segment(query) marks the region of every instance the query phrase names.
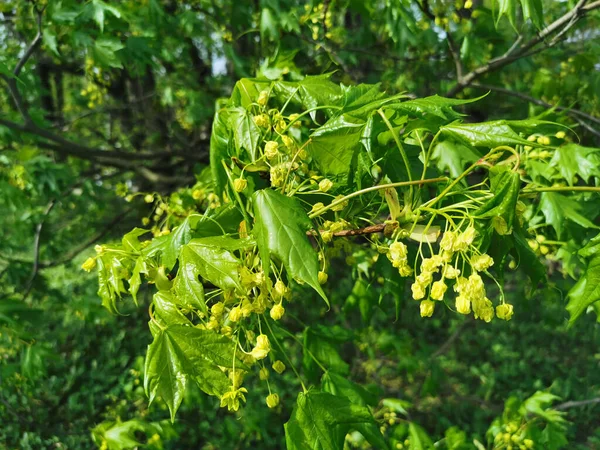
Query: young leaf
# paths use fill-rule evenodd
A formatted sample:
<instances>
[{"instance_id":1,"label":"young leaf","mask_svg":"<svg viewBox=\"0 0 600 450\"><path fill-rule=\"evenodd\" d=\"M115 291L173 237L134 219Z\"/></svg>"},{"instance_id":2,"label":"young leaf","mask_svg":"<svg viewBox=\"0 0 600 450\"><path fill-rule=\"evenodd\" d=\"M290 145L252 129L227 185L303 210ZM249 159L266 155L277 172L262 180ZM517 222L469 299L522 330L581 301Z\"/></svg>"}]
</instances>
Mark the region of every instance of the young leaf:
<instances>
[{"instance_id":1,"label":"young leaf","mask_svg":"<svg viewBox=\"0 0 600 450\"><path fill-rule=\"evenodd\" d=\"M506 232L501 234L509 234L512 228L514 219L516 212L516 205L518 200L519 190L521 184L519 174L513 171L505 170L492 178L491 189L493 196L482 204L479 209L474 212L474 217L485 218L493 218L498 217L505 221L507 228Z\"/></svg>"},{"instance_id":2,"label":"young leaf","mask_svg":"<svg viewBox=\"0 0 600 450\"><path fill-rule=\"evenodd\" d=\"M577 175L587 183L592 176L600 176L600 149L585 147L572 143L556 148L554 155L550 163L550 167L556 167L562 176L571 187L574 183Z\"/></svg>"},{"instance_id":3,"label":"young leaf","mask_svg":"<svg viewBox=\"0 0 600 450\"><path fill-rule=\"evenodd\" d=\"M211 331L183 325L172 325L164 329L160 329L148 349L145 364L145 377L144 384L146 392L151 402L156 396L161 397L167 404L173 421L176 412L182 401L186 386L190 379L194 380L203 391L210 395L222 396L230 387L231 383L227 376L218 366L233 367L235 344L227 338ZM241 362L236 361L236 367L245 367Z\"/></svg>"},{"instance_id":4,"label":"young leaf","mask_svg":"<svg viewBox=\"0 0 600 450\"><path fill-rule=\"evenodd\" d=\"M446 125L440 128L442 132L451 136L467 144L475 147L480 146L491 148L503 145L523 145L536 146L537 144L528 141L517 134L510 126L508 121L500 120L490 122Z\"/></svg>"},{"instance_id":5,"label":"young leaf","mask_svg":"<svg viewBox=\"0 0 600 450\"><path fill-rule=\"evenodd\" d=\"M186 272L188 283L194 281L188 277L196 272L204 279L223 289L242 289L239 279L238 270L241 264L237 257L229 250L216 246L212 245L205 239L194 239L182 248L181 253L181 259L188 265L192 264L195 268L192 273Z\"/></svg>"},{"instance_id":6,"label":"young leaf","mask_svg":"<svg viewBox=\"0 0 600 450\"><path fill-rule=\"evenodd\" d=\"M571 289L568 294L568 303L566 307L570 314L570 324L573 324L578 317L587 309L587 307L600 300L600 254L595 254L593 258L589 261L586 271L578 281Z\"/></svg>"},{"instance_id":7,"label":"young leaf","mask_svg":"<svg viewBox=\"0 0 600 450\"><path fill-rule=\"evenodd\" d=\"M425 450L434 448L432 441L424 430L418 425L410 421L409 428L409 433L410 441L409 450Z\"/></svg>"},{"instance_id":8,"label":"young leaf","mask_svg":"<svg viewBox=\"0 0 600 450\"><path fill-rule=\"evenodd\" d=\"M233 145L231 132L228 124L230 116L230 111L227 107L219 110L215 113L210 140L210 150L209 154L211 171L217 195L221 195L224 191L228 181L227 174L223 166L222 161L227 161L231 156L230 149Z\"/></svg>"},{"instance_id":9,"label":"young leaf","mask_svg":"<svg viewBox=\"0 0 600 450\"><path fill-rule=\"evenodd\" d=\"M327 372L322 376L321 384L323 391L339 396L346 397L354 404L365 406L369 405L374 406L377 404L378 400L376 396L361 386L348 379L348 378L332 372Z\"/></svg>"},{"instance_id":10,"label":"young leaf","mask_svg":"<svg viewBox=\"0 0 600 450\"><path fill-rule=\"evenodd\" d=\"M362 424L371 424L375 426L374 420L368 408L354 404L346 398L337 396L322 392L308 392L298 394L297 402L289 421L285 424L286 444L288 450L311 450L315 449L328 450L342 450L346 434L351 430Z\"/></svg>"},{"instance_id":11,"label":"young leaf","mask_svg":"<svg viewBox=\"0 0 600 450\"><path fill-rule=\"evenodd\" d=\"M275 256L282 261L289 275L295 279L306 283L315 289L329 306L327 298L318 281L319 266L316 252L307 238L306 231L312 228L312 224L306 213L295 199L287 197L273 190L266 189L255 192L253 196L255 222L254 233L263 264L263 270L268 276L271 255Z\"/></svg>"},{"instance_id":12,"label":"young leaf","mask_svg":"<svg viewBox=\"0 0 600 450\"><path fill-rule=\"evenodd\" d=\"M564 230L567 219L585 228L600 228L579 212L581 205L571 198L554 192L543 192L541 195L540 208L545 217L548 224L552 225L556 232L559 239L563 237Z\"/></svg>"},{"instance_id":13,"label":"young leaf","mask_svg":"<svg viewBox=\"0 0 600 450\"><path fill-rule=\"evenodd\" d=\"M329 121L315 131L311 136L308 144L305 149L312 157L319 167L323 175L334 176L347 175L350 169L352 160L355 153L360 147L366 122L347 115L342 115Z\"/></svg>"}]
</instances>

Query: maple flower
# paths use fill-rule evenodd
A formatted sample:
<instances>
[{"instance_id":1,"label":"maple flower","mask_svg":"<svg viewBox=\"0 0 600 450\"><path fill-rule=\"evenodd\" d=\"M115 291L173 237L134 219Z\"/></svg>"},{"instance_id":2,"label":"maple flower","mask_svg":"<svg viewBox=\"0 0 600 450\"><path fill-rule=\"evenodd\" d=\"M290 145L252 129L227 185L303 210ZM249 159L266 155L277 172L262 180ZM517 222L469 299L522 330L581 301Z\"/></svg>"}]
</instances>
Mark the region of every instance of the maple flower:
<instances>
[{"instance_id":1,"label":"maple flower","mask_svg":"<svg viewBox=\"0 0 600 450\"><path fill-rule=\"evenodd\" d=\"M237 192L242 192L247 186L247 180L243 178L238 178L234 180L234 190Z\"/></svg>"},{"instance_id":2,"label":"maple flower","mask_svg":"<svg viewBox=\"0 0 600 450\"><path fill-rule=\"evenodd\" d=\"M274 362L272 366L273 370L280 374L284 372L282 371L285 371L286 367L284 363L280 360L278 360Z\"/></svg>"},{"instance_id":3,"label":"maple flower","mask_svg":"<svg viewBox=\"0 0 600 450\"><path fill-rule=\"evenodd\" d=\"M262 334L257 337L257 342L256 346L252 349L251 354L256 360L264 359L267 356L271 349L269 340L267 336Z\"/></svg>"},{"instance_id":4,"label":"maple flower","mask_svg":"<svg viewBox=\"0 0 600 450\"><path fill-rule=\"evenodd\" d=\"M326 178L319 182L319 190L323 192L326 192L330 190L333 186L333 182Z\"/></svg>"},{"instance_id":5,"label":"maple flower","mask_svg":"<svg viewBox=\"0 0 600 450\"><path fill-rule=\"evenodd\" d=\"M275 408L279 403L279 398L278 394L274 393L272 393L266 397L266 403L269 408Z\"/></svg>"},{"instance_id":6,"label":"maple flower","mask_svg":"<svg viewBox=\"0 0 600 450\"><path fill-rule=\"evenodd\" d=\"M96 258L90 257L82 264L81 268L87 272L91 272L96 266Z\"/></svg>"},{"instance_id":7,"label":"maple flower","mask_svg":"<svg viewBox=\"0 0 600 450\"><path fill-rule=\"evenodd\" d=\"M277 303L272 307L270 311L270 315L273 320L277 320L281 319L285 312L285 308L280 304L282 303Z\"/></svg>"},{"instance_id":8,"label":"maple flower","mask_svg":"<svg viewBox=\"0 0 600 450\"><path fill-rule=\"evenodd\" d=\"M259 379L262 381L266 381L268 378L269 380L269 370L265 367L263 367L259 372Z\"/></svg>"},{"instance_id":9,"label":"maple flower","mask_svg":"<svg viewBox=\"0 0 600 450\"><path fill-rule=\"evenodd\" d=\"M267 103L269 95L269 92L266 90L262 90L264 91L261 91L258 97L257 102L260 106L265 106Z\"/></svg>"},{"instance_id":10,"label":"maple flower","mask_svg":"<svg viewBox=\"0 0 600 450\"><path fill-rule=\"evenodd\" d=\"M271 159L275 158L278 154L278 143L274 141L267 141L264 148L264 152L265 156L269 159Z\"/></svg>"},{"instance_id":11,"label":"maple flower","mask_svg":"<svg viewBox=\"0 0 600 450\"><path fill-rule=\"evenodd\" d=\"M447 286L443 281L439 280L441 281L437 281L432 284L431 294L431 298L435 300L442 300L447 289Z\"/></svg>"},{"instance_id":12,"label":"maple flower","mask_svg":"<svg viewBox=\"0 0 600 450\"><path fill-rule=\"evenodd\" d=\"M455 303L456 309L458 313L466 315L470 313L471 311L471 303L469 299L465 296L463 295L458 295L456 298Z\"/></svg>"},{"instance_id":13,"label":"maple flower","mask_svg":"<svg viewBox=\"0 0 600 450\"><path fill-rule=\"evenodd\" d=\"M505 303L504 304L498 305L496 308L496 313L497 317L503 320L507 321L511 319L513 314L513 305Z\"/></svg>"},{"instance_id":14,"label":"maple flower","mask_svg":"<svg viewBox=\"0 0 600 450\"><path fill-rule=\"evenodd\" d=\"M323 285L323 284L327 283L328 279L328 275L327 273L323 271L319 271L318 274L318 280L319 284Z\"/></svg>"},{"instance_id":15,"label":"maple flower","mask_svg":"<svg viewBox=\"0 0 600 450\"><path fill-rule=\"evenodd\" d=\"M230 391L226 392L221 399L220 406L223 407L227 406L229 411L238 411L240 404L240 400L244 402L246 401L244 394L248 392L246 388L240 388L236 389L232 387Z\"/></svg>"},{"instance_id":16,"label":"maple flower","mask_svg":"<svg viewBox=\"0 0 600 450\"><path fill-rule=\"evenodd\" d=\"M419 300L425 297L425 287L420 283L416 282L411 285L412 295L413 299L418 300Z\"/></svg>"},{"instance_id":17,"label":"maple flower","mask_svg":"<svg viewBox=\"0 0 600 450\"><path fill-rule=\"evenodd\" d=\"M420 304L420 313L421 317L431 317L433 313L435 308L435 304L433 301L429 300L423 300Z\"/></svg>"},{"instance_id":18,"label":"maple flower","mask_svg":"<svg viewBox=\"0 0 600 450\"><path fill-rule=\"evenodd\" d=\"M484 254L474 256L471 260L471 264L474 269L479 272L484 271L491 267L494 263L493 259L488 255L484 253Z\"/></svg>"}]
</instances>

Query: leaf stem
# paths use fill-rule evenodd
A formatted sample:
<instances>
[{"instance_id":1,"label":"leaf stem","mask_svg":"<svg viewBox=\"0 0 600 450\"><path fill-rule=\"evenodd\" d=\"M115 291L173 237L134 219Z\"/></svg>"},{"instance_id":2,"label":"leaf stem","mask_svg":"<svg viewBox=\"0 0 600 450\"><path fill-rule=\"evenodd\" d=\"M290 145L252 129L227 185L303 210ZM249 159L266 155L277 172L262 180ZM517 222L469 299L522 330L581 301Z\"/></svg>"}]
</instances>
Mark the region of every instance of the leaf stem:
<instances>
[{"instance_id":1,"label":"leaf stem","mask_svg":"<svg viewBox=\"0 0 600 450\"><path fill-rule=\"evenodd\" d=\"M404 164L406 168L409 181L412 181L412 175L410 169L410 165L406 154L398 136L392 125L382 110L383 109L378 109L378 113L381 117L384 122L391 133L398 148L402 157ZM413 189L411 184L410 193L411 201L412 203L412 195Z\"/></svg>"},{"instance_id":2,"label":"leaf stem","mask_svg":"<svg viewBox=\"0 0 600 450\"><path fill-rule=\"evenodd\" d=\"M271 328L266 317L264 321L275 342L286 359L290 365L290 366L297 377L305 394L308 391L301 377L288 355L283 348L276 337Z\"/></svg>"},{"instance_id":3,"label":"leaf stem","mask_svg":"<svg viewBox=\"0 0 600 450\"><path fill-rule=\"evenodd\" d=\"M520 193L525 194L535 192L572 192L570 191L579 192L600 192L600 187L592 186L554 186L552 187L526 188Z\"/></svg>"},{"instance_id":4,"label":"leaf stem","mask_svg":"<svg viewBox=\"0 0 600 450\"><path fill-rule=\"evenodd\" d=\"M448 177L439 177L430 179L400 182L378 185L367 188L365 188L347 195L333 202L321 209L309 214L309 218L312 219L321 215L327 211L351 198L359 196L363 194L383 189L401 187L412 186L422 184L435 183L448 181Z\"/></svg>"}]
</instances>

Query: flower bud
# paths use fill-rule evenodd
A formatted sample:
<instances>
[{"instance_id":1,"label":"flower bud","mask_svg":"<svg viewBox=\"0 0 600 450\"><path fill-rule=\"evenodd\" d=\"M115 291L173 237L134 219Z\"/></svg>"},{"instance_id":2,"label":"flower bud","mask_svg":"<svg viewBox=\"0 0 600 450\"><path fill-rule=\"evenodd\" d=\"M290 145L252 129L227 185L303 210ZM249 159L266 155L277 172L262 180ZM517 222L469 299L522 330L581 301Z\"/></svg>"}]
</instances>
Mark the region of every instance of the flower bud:
<instances>
[{"instance_id":1,"label":"flower bud","mask_svg":"<svg viewBox=\"0 0 600 450\"><path fill-rule=\"evenodd\" d=\"M474 256L471 260L472 268L479 272L486 270L494 264L493 260L488 254L484 254Z\"/></svg>"},{"instance_id":2,"label":"flower bud","mask_svg":"<svg viewBox=\"0 0 600 450\"><path fill-rule=\"evenodd\" d=\"M269 340L267 336L262 334L257 337L257 343L251 352L251 355L257 360L263 359L267 356L270 351L270 344Z\"/></svg>"},{"instance_id":3,"label":"flower bud","mask_svg":"<svg viewBox=\"0 0 600 450\"><path fill-rule=\"evenodd\" d=\"M327 273L323 271L319 271L318 274L318 280L319 284L323 285L323 284L327 283L328 279L328 275Z\"/></svg>"},{"instance_id":4,"label":"flower bud","mask_svg":"<svg viewBox=\"0 0 600 450\"><path fill-rule=\"evenodd\" d=\"M265 381L269 379L269 370L265 367L264 367L260 369L259 374L259 378L261 381Z\"/></svg>"},{"instance_id":5,"label":"flower bud","mask_svg":"<svg viewBox=\"0 0 600 450\"><path fill-rule=\"evenodd\" d=\"M439 280L441 281L437 281L432 284L431 293L431 297L432 299L441 301L442 300L447 289L447 286L443 281Z\"/></svg>"},{"instance_id":6,"label":"flower bud","mask_svg":"<svg viewBox=\"0 0 600 450\"><path fill-rule=\"evenodd\" d=\"M420 304L420 313L421 317L431 317L433 313L435 308L435 304L433 301L429 300L423 300Z\"/></svg>"},{"instance_id":7,"label":"flower bud","mask_svg":"<svg viewBox=\"0 0 600 450\"><path fill-rule=\"evenodd\" d=\"M326 178L319 182L319 190L323 192L328 192L333 186L333 182Z\"/></svg>"},{"instance_id":8,"label":"flower bud","mask_svg":"<svg viewBox=\"0 0 600 450\"><path fill-rule=\"evenodd\" d=\"M417 282L416 282L411 285L412 295L413 299L418 300L419 300L425 297L425 287L421 284Z\"/></svg>"},{"instance_id":9,"label":"flower bud","mask_svg":"<svg viewBox=\"0 0 600 450\"><path fill-rule=\"evenodd\" d=\"M218 317L222 315L224 310L224 305L222 302L218 302L211 306L211 314L216 317Z\"/></svg>"},{"instance_id":10,"label":"flower bud","mask_svg":"<svg viewBox=\"0 0 600 450\"><path fill-rule=\"evenodd\" d=\"M258 97L257 102L260 106L264 106L267 104L269 96L269 92L266 90L262 90L264 91L261 91Z\"/></svg>"},{"instance_id":11,"label":"flower bud","mask_svg":"<svg viewBox=\"0 0 600 450\"><path fill-rule=\"evenodd\" d=\"M269 159L274 159L278 154L278 143L274 141L267 141L264 148L264 152L265 156Z\"/></svg>"},{"instance_id":12,"label":"flower bud","mask_svg":"<svg viewBox=\"0 0 600 450\"><path fill-rule=\"evenodd\" d=\"M238 322L243 316L241 308L239 306L235 306L230 310L229 315L228 317L230 321L234 322Z\"/></svg>"},{"instance_id":13,"label":"flower bud","mask_svg":"<svg viewBox=\"0 0 600 450\"><path fill-rule=\"evenodd\" d=\"M91 272L96 266L96 258L90 257L83 263L81 267L84 271L89 272Z\"/></svg>"},{"instance_id":14,"label":"flower bud","mask_svg":"<svg viewBox=\"0 0 600 450\"><path fill-rule=\"evenodd\" d=\"M270 124L269 117L265 114L259 114L261 115L253 116L253 120L256 125L261 128L268 128Z\"/></svg>"},{"instance_id":15,"label":"flower bud","mask_svg":"<svg viewBox=\"0 0 600 450\"><path fill-rule=\"evenodd\" d=\"M279 374L283 373L285 371L286 367L284 363L280 360L278 360L273 363L272 368Z\"/></svg>"},{"instance_id":16,"label":"flower bud","mask_svg":"<svg viewBox=\"0 0 600 450\"><path fill-rule=\"evenodd\" d=\"M242 192L247 186L247 180L243 178L238 178L234 180L234 190L237 192Z\"/></svg>"},{"instance_id":17,"label":"flower bud","mask_svg":"<svg viewBox=\"0 0 600 450\"><path fill-rule=\"evenodd\" d=\"M560 139L564 139L566 137L566 133L564 131L560 131L555 134L556 139L557 138Z\"/></svg>"},{"instance_id":18,"label":"flower bud","mask_svg":"<svg viewBox=\"0 0 600 450\"><path fill-rule=\"evenodd\" d=\"M278 394L272 393L266 397L266 403L268 407L272 409L273 408L277 407L279 403L279 398Z\"/></svg>"},{"instance_id":19,"label":"flower bud","mask_svg":"<svg viewBox=\"0 0 600 450\"><path fill-rule=\"evenodd\" d=\"M151 194L147 194L146 196L145 194L144 201L147 203L152 203L154 200L154 196Z\"/></svg>"},{"instance_id":20,"label":"flower bud","mask_svg":"<svg viewBox=\"0 0 600 450\"><path fill-rule=\"evenodd\" d=\"M469 299L465 296L464 295L460 295L456 297L455 304L456 309L458 313L463 314L465 315L470 313L471 311L471 303Z\"/></svg>"},{"instance_id":21,"label":"flower bud","mask_svg":"<svg viewBox=\"0 0 600 450\"><path fill-rule=\"evenodd\" d=\"M496 313L497 317L503 320L507 320L507 321L511 319L513 314L513 305L505 303L504 304L498 305L496 308Z\"/></svg>"},{"instance_id":22,"label":"flower bud","mask_svg":"<svg viewBox=\"0 0 600 450\"><path fill-rule=\"evenodd\" d=\"M277 303L272 307L270 311L270 315L273 320L277 320L281 319L285 312L285 308L280 304L282 303Z\"/></svg>"}]
</instances>

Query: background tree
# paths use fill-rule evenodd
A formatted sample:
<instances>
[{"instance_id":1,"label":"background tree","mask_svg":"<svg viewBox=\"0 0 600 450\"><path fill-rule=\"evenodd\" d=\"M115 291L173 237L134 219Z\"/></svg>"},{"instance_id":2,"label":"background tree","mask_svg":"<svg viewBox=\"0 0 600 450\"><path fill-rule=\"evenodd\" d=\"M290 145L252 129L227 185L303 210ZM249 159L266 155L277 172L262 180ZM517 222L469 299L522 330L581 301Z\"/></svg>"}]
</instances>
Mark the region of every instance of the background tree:
<instances>
[{"instance_id":1,"label":"background tree","mask_svg":"<svg viewBox=\"0 0 600 450\"><path fill-rule=\"evenodd\" d=\"M209 149L217 100L229 97L238 78L257 76L275 81L298 82L306 75L329 73L336 84L379 83L389 96L402 92L412 98L440 95L465 99L489 93L484 99L457 107L472 121L539 118L564 124L575 146L545 161L562 175L565 185L594 185L598 176L599 102L600 83L598 33L600 1L543 2L536 0L485 2L404 1L258 2L203 1L89 2L63 1L6 1L0 7L0 72L4 89L0 90L0 198L2 227L0 308L1 340L0 439L10 448L90 448L90 429L97 443L106 448L128 448L138 445L177 448L204 444L209 448L280 448L298 386L288 370L279 387L283 403L277 416L264 405L264 389L249 392L248 402L258 405L239 422L192 388L173 426L161 404L148 405L141 384L144 350L151 341L140 310L127 301L118 310L127 316L115 318L101 308L95 280L77 269L97 244L119 239L136 226L150 227L155 235L180 222L193 209L217 206L216 198L204 198L200 191L209 181ZM563 301L555 286L567 292L580 275L591 284L597 275L584 265L594 252L575 256L597 227L597 198L586 196L565 205L546 202L542 216L558 239L530 243L553 275L549 284L536 289L531 301L522 303L520 320L485 327L448 315L414 325L415 305L398 299L378 310L379 294L354 279L361 266L330 268L340 281L329 299L336 314L323 314L319 305L305 320L317 320L340 333L319 337L334 347L357 381L373 380L375 399L388 398L377 420L388 419L394 445L426 440L416 423L451 449L476 440L486 445L485 432L511 395L521 400L547 387L565 401L546 415L557 421L542 430L556 446L594 445L598 394L593 316L586 316L567 331ZM456 178L473 156L463 147L440 147L438 170ZM506 277L507 295L518 298L530 289L523 278ZM548 394L523 403L525 411L545 411L552 399ZM576 427L564 428L554 410L566 409ZM539 182L553 183L552 175L531 163ZM153 287L140 286L139 304L149 303ZM351 338L354 345L341 345L349 328L360 330ZM515 400L508 400L505 418L518 413ZM302 358L299 349L290 347L292 358ZM547 348L549 357L541 357L538 348ZM290 328L297 337L304 330Z\"/></svg>"}]
</instances>

